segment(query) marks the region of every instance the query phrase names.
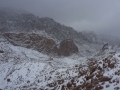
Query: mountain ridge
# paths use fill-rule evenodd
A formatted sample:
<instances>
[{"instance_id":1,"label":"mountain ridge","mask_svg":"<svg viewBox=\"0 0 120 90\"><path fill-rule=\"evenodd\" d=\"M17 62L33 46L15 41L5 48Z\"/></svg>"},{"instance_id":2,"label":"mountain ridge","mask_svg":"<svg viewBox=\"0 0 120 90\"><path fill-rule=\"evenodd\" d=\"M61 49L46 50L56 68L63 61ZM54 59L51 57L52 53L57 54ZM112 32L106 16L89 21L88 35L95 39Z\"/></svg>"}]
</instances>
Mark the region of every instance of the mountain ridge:
<instances>
[{"instance_id":1,"label":"mountain ridge","mask_svg":"<svg viewBox=\"0 0 120 90\"><path fill-rule=\"evenodd\" d=\"M120 88L120 50L120 46L112 46L105 42L101 41L99 37L93 32L78 32L71 28L56 22L50 18L41 18L37 17L32 14L28 13L21 14L0 12L0 90L57 90L119 90Z\"/></svg>"},{"instance_id":2,"label":"mountain ridge","mask_svg":"<svg viewBox=\"0 0 120 90\"><path fill-rule=\"evenodd\" d=\"M61 40L62 39L60 38L64 38L62 40L64 39L70 38L74 39L72 38L77 38L81 36L83 37L83 40L85 38L84 35L82 35L79 31L79 33L71 27L65 26L66 25L61 25L61 24L55 21L51 18L47 17L40 18L34 15L29 13L17 14L16 13L12 14L8 14L5 12L1 12L0 15L1 23L0 21L1 28L0 26L0 31L4 32L7 31L12 31L12 28L14 32L15 31L19 32L19 28L21 32L23 32L21 31L28 33L26 32L30 32L36 30L45 30L46 33L50 34L54 34L55 38L59 39L57 40ZM65 33L66 35L63 34ZM61 35L60 37L58 36ZM5 29L6 27L6 31ZM86 38L85 40L87 40Z\"/></svg>"},{"instance_id":3,"label":"mountain ridge","mask_svg":"<svg viewBox=\"0 0 120 90\"><path fill-rule=\"evenodd\" d=\"M57 43L59 43L63 41L63 40L70 39L74 41L74 42L77 46L81 55L90 55L94 53L96 51L101 49L104 44L103 41L100 40L95 33L90 33L86 35L86 33L80 32L78 32L71 27L66 26L59 23L50 18L46 17L42 18L40 18L30 13L24 13L20 14L14 13L10 13L10 14L4 11L0 11L0 32L3 33L7 32L18 33L33 33L41 35L54 40ZM89 48L90 46L91 48L91 49ZM90 36L91 35L93 36ZM92 40L93 39L95 40Z\"/></svg>"}]
</instances>

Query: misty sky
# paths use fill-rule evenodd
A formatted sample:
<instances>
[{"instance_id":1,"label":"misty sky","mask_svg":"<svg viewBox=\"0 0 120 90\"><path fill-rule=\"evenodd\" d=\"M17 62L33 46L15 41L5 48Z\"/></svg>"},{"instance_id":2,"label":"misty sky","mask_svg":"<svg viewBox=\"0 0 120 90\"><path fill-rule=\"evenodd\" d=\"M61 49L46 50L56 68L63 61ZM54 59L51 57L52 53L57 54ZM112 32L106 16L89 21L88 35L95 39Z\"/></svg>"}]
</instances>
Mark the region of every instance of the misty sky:
<instances>
[{"instance_id":1,"label":"misty sky","mask_svg":"<svg viewBox=\"0 0 120 90\"><path fill-rule=\"evenodd\" d=\"M103 32L112 34L117 35L119 36L120 32L120 0L0 0L0 7L10 7L19 9L23 9L29 12L33 13L38 16L41 17L50 17L54 19L56 21L62 24L64 24L68 26L70 26L77 30L77 31L81 31L85 30L90 31Z\"/></svg>"}]
</instances>

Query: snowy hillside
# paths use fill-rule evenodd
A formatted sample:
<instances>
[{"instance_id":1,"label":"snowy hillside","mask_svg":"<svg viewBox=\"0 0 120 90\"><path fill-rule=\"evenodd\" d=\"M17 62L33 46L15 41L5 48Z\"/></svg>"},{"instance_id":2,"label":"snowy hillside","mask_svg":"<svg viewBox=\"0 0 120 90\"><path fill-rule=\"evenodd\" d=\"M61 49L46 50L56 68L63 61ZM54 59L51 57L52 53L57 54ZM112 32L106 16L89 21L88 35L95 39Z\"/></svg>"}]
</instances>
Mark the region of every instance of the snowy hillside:
<instances>
[{"instance_id":1,"label":"snowy hillside","mask_svg":"<svg viewBox=\"0 0 120 90\"><path fill-rule=\"evenodd\" d=\"M86 58L88 57L80 57L76 55L73 55L69 57L60 57L62 58L51 57L40 53L31 49L27 49L22 47L16 46L14 46L7 42L0 42L0 89L5 90L39 90L67 90L65 89L72 90L119 90L120 86L119 82L120 78L119 76L120 74L120 56L119 49L115 50L115 48L111 48L111 47L105 51L104 50L104 54L100 53L101 54L92 57Z\"/></svg>"},{"instance_id":2,"label":"snowy hillside","mask_svg":"<svg viewBox=\"0 0 120 90\"><path fill-rule=\"evenodd\" d=\"M86 55L90 55L97 51L101 49L103 45L103 41L102 41L98 38L96 38L96 35L92 33L87 34L87 35L80 32L79 33L71 27L66 26L59 23L55 21L51 18L47 17L40 18L30 13L19 13L8 10L4 10L0 9L0 32L4 34L5 33L26 33L32 34L34 33L43 36L47 38L52 39L57 43L59 43L64 40L67 39L72 39L74 41L78 48L81 53L79 54L82 56Z\"/></svg>"},{"instance_id":3,"label":"snowy hillside","mask_svg":"<svg viewBox=\"0 0 120 90\"><path fill-rule=\"evenodd\" d=\"M29 13L17 13L7 12L0 9L0 90L120 90L120 52L120 47L116 46L111 46L103 41L93 32L78 32L72 28L61 24L56 22L52 19L47 17L41 18Z\"/></svg>"}]
</instances>

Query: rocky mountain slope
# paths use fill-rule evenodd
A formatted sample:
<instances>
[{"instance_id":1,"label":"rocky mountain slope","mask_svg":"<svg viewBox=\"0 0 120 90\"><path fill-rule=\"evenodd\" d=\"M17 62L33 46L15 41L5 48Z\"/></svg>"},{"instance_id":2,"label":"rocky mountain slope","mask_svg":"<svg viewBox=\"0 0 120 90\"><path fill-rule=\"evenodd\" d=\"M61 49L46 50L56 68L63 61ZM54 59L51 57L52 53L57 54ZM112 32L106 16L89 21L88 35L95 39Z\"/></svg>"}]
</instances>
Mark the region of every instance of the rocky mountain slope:
<instances>
[{"instance_id":1,"label":"rocky mountain slope","mask_svg":"<svg viewBox=\"0 0 120 90\"><path fill-rule=\"evenodd\" d=\"M55 58L57 57L51 57L43 54L37 51L18 46L14 46L7 41L8 40L5 41L6 38L2 38L4 39L0 39L0 89L3 90L31 90L82 90L119 90L120 88L120 76L119 78L120 72L120 48L116 47L106 46L107 48L104 49L100 52L95 55L88 58L86 57L80 57L76 55L74 55L67 57Z\"/></svg>"},{"instance_id":2,"label":"rocky mountain slope","mask_svg":"<svg viewBox=\"0 0 120 90\"><path fill-rule=\"evenodd\" d=\"M108 44L103 44L104 42L99 39L94 32L78 32L71 28L56 22L53 19L45 17L46 18L41 18L37 17L32 14L28 13L23 13L7 12L3 10L0 10L0 90L120 90L120 76L119 78L120 72L120 47L116 46L111 46Z\"/></svg>"},{"instance_id":3,"label":"rocky mountain slope","mask_svg":"<svg viewBox=\"0 0 120 90\"><path fill-rule=\"evenodd\" d=\"M86 40L84 36L84 35L81 34L81 36L77 33L78 32L73 29L73 28L65 26L66 25L61 25L61 24L56 22L52 19L47 17L41 18L37 17L34 15L29 13L25 13L21 14L13 13L12 14L4 11L0 11L0 26L1 24L0 30L3 32L10 32L8 31L13 32L11 31L16 32L14 31L19 32L34 32L38 30L41 31L39 30L43 30L50 35L58 40L62 40L70 38L70 39L73 38L71 39L81 37L83 37L78 39L81 39L83 42L84 38Z\"/></svg>"},{"instance_id":4,"label":"rocky mountain slope","mask_svg":"<svg viewBox=\"0 0 120 90\"><path fill-rule=\"evenodd\" d=\"M60 42L61 42L68 39L74 42L75 45L77 46L78 50L79 51L81 56L88 55L90 55L96 51L101 49L103 45L103 43L99 38L95 38L97 37L96 35L92 33L90 35L92 36L89 36L84 33L78 32L72 28L61 24L56 22L52 19L47 17L41 18L38 17L32 14L28 13L21 13L19 14L14 12L14 13L7 12L3 10L0 10L0 31L2 34L7 33L11 34L12 38L6 37L10 42L10 40L14 39L14 43L15 44L17 43L18 46L18 42L20 42L19 45L20 46L24 46L25 43L28 43L33 41L27 38L30 37L26 35L30 34L38 34L39 37L43 37L47 39L48 40L53 40L52 42L56 43L59 47ZM13 36L12 34L21 34L19 33L24 33L24 34L23 38L21 35L20 39L19 40L18 37L14 37ZM24 38L25 34L26 34L25 42L24 42L21 41L25 39ZM94 38L94 40L90 41L92 40L89 38ZM21 42L24 43L20 45ZM31 44L29 46L25 46L26 47L29 47ZM44 51L42 50L37 50L40 51ZM15 41L15 39L13 38L16 38L16 39ZM38 47L41 48L43 47ZM36 50L35 47L34 49ZM4 36L6 36L5 34ZM35 36L34 38L36 38ZM92 48L89 48L90 47Z\"/></svg>"},{"instance_id":5,"label":"rocky mountain slope","mask_svg":"<svg viewBox=\"0 0 120 90\"><path fill-rule=\"evenodd\" d=\"M68 56L75 53L78 53L78 49L77 47L72 40L68 39L65 40L61 42L57 45L54 40L46 38L46 37L41 36L37 34L32 34L18 33L20 34L12 33L4 33L3 36L11 43L15 46L20 46L25 47L30 49L30 48L46 54L52 54L60 56L62 55L64 56ZM58 46L59 44L59 48Z\"/></svg>"}]
</instances>

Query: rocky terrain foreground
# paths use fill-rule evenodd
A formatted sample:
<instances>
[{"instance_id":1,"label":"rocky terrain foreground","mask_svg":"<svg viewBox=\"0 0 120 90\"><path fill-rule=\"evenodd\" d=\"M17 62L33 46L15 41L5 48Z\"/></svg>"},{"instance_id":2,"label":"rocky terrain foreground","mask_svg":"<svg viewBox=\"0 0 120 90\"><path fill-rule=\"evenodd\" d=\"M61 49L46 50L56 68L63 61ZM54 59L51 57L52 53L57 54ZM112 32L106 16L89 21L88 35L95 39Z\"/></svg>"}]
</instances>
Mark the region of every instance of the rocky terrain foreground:
<instances>
[{"instance_id":1,"label":"rocky terrain foreground","mask_svg":"<svg viewBox=\"0 0 120 90\"><path fill-rule=\"evenodd\" d=\"M14 46L8 42L1 39L0 46L0 90L120 90L120 55L119 48L115 47L111 47L105 48L95 55L90 57L79 57L78 55L74 55L67 57L51 57L47 55L45 55L37 51L18 46Z\"/></svg>"}]
</instances>

